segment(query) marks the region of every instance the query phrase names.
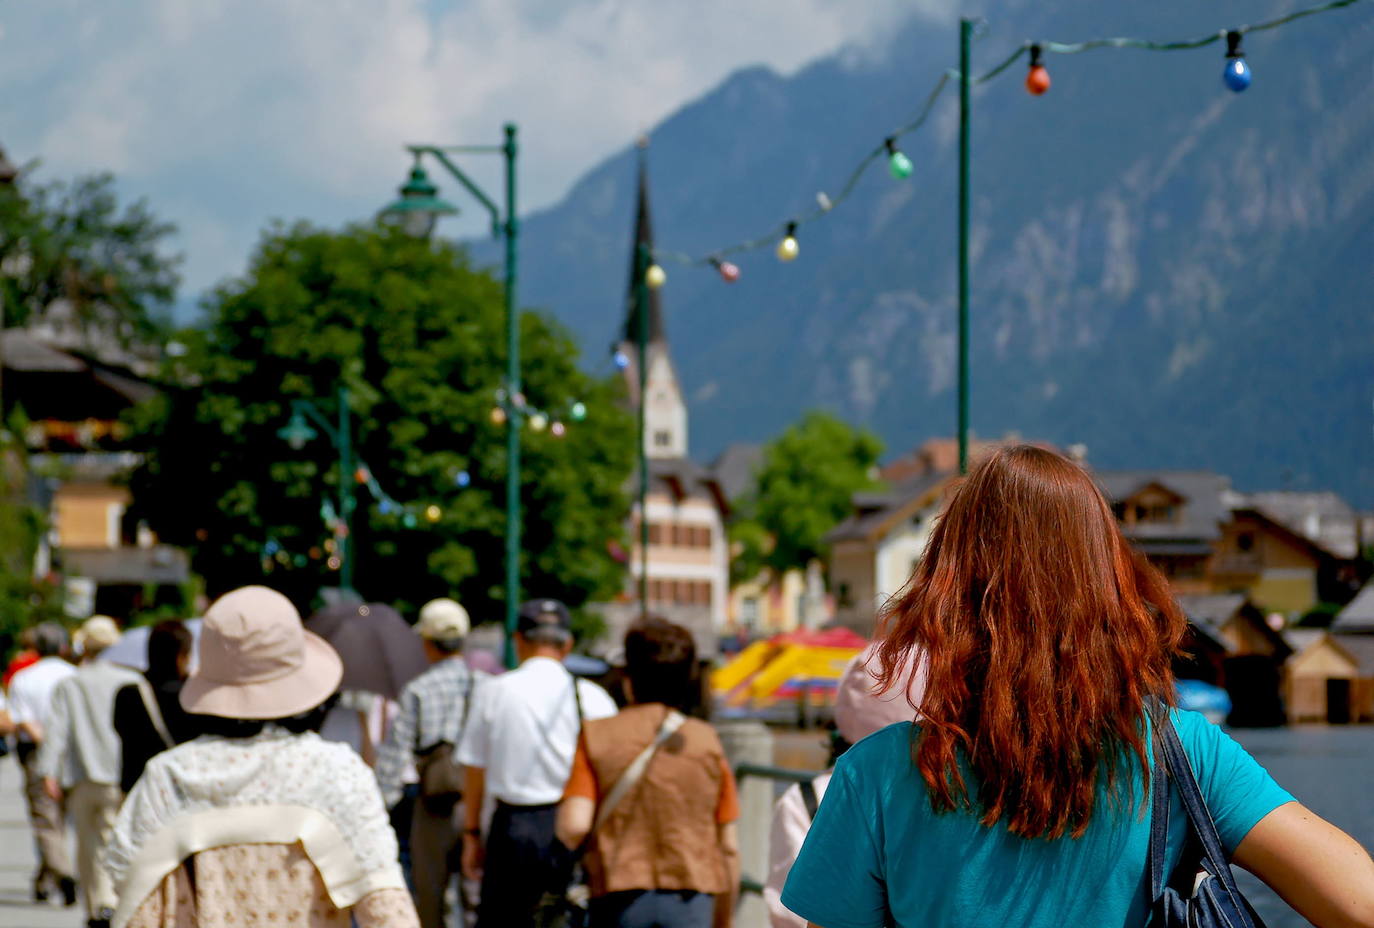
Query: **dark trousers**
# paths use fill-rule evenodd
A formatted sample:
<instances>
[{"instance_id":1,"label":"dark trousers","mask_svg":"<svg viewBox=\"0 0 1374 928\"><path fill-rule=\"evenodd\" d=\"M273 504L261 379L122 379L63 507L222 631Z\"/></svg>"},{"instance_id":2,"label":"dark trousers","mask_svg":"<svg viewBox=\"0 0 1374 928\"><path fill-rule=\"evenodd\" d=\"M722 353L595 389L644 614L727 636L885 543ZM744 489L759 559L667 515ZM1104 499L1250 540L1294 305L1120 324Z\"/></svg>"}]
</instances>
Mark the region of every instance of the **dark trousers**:
<instances>
[{"instance_id":1,"label":"dark trousers","mask_svg":"<svg viewBox=\"0 0 1374 928\"><path fill-rule=\"evenodd\" d=\"M566 855L555 837L556 804L533 806L514 806L498 802L492 819L487 842L476 928L534 928L542 897L548 892L561 893L568 877Z\"/></svg>"},{"instance_id":2,"label":"dark trousers","mask_svg":"<svg viewBox=\"0 0 1374 928\"><path fill-rule=\"evenodd\" d=\"M714 912L714 895L689 891L637 890L612 893L593 898L590 903L590 928L711 928Z\"/></svg>"}]
</instances>

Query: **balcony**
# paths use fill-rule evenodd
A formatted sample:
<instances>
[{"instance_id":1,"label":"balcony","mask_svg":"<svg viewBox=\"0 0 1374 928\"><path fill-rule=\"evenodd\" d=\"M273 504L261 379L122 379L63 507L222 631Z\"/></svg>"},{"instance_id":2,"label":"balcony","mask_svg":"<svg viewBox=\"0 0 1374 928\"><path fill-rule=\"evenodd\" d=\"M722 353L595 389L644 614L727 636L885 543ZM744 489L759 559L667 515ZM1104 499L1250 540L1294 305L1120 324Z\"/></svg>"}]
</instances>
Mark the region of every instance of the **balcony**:
<instances>
[{"instance_id":1,"label":"balcony","mask_svg":"<svg viewBox=\"0 0 1374 928\"><path fill-rule=\"evenodd\" d=\"M1252 575L1259 574L1263 568L1263 562L1261 556L1255 552L1234 552L1236 553L1219 554L1213 558L1210 572L1214 575Z\"/></svg>"}]
</instances>

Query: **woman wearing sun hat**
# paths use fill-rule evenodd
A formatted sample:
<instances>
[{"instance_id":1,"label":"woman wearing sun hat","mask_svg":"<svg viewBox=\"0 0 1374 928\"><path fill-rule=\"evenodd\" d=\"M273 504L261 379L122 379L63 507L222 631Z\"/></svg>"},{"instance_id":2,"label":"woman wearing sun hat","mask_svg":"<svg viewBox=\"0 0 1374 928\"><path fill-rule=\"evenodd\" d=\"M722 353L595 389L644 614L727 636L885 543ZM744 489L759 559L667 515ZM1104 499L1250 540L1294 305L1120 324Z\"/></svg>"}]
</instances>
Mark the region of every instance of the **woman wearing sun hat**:
<instances>
[{"instance_id":1,"label":"woman wearing sun hat","mask_svg":"<svg viewBox=\"0 0 1374 928\"><path fill-rule=\"evenodd\" d=\"M114 928L176 928L228 924L278 924L306 928L398 928L416 928L418 923L397 862L397 846L372 772L348 746L325 741L315 732L342 678L341 659L325 641L304 630L297 610L284 595L263 587L246 587L225 595L206 612L199 644L199 666L179 696L186 711L203 717L205 735L154 757L124 804L105 858L120 895Z\"/></svg>"}]
</instances>

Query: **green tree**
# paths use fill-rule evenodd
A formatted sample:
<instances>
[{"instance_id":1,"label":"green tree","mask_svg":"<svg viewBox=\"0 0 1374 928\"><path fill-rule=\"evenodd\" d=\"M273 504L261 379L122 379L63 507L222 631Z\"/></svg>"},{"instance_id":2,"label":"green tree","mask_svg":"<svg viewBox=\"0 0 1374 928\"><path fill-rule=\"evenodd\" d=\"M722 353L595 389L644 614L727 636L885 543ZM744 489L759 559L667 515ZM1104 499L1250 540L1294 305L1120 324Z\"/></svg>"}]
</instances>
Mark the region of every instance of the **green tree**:
<instances>
[{"instance_id":1,"label":"green tree","mask_svg":"<svg viewBox=\"0 0 1374 928\"><path fill-rule=\"evenodd\" d=\"M3 299L4 325L20 326L41 315L60 299L68 304L74 323L107 338L130 342L155 334L163 323L162 314L175 296L180 258L163 253L163 245L176 226L157 219L142 200L120 207L111 174L99 174L67 182L31 183L23 174L17 184L0 187L0 295Z\"/></svg>"},{"instance_id":2,"label":"green tree","mask_svg":"<svg viewBox=\"0 0 1374 928\"><path fill-rule=\"evenodd\" d=\"M858 430L828 413L813 410L766 447L753 490L740 502L741 517L731 529L738 551L737 558L742 576L751 576L762 566L780 574L792 568L804 568L812 559L826 559L828 552L823 537L850 512L852 495L857 491L879 487L872 474L883 449L882 441L869 430Z\"/></svg>"},{"instance_id":3,"label":"green tree","mask_svg":"<svg viewBox=\"0 0 1374 928\"><path fill-rule=\"evenodd\" d=\"M45 579L33 577L34 562L41 536L47 527L41 509L27 499L27 481L28 467L25 448L13 435L22 434L22 425L17 416L10 426L19 424L21 428L0 432L0 658L10 651L20 630L47 619L62 620L59 590Z\"/></svg>"},{"instance_id":4,"label":"green tree","mask_svg":"<svg viewBox=\"0 0 1374 928\"><path fill-rule=\"evenodd\" d=\"M413 607L436 595L458 595L477 620L499 616L504 576L506 429L491 420L505 364L502 287L448 244L415 241L393 230L358 226L338 233L302 226L268 230L243 278L221 286L206 300L206 328L183 333L184 354L169 361L167 393L141 424L154 448L134 482L135 504L165 539L192 548L194 565L212 594L246 582L267 582L307 607L320 587L338 584L328 564L322 501L337 498L337 454L323 434L297 453L276 435L289 418L291 399L309 399L332 417L337 386L348 385L356 451L382 489L409 512L384 505L359 483L354 523L355 585L363 597ZM522 437L522 499L525 513L520 571L525 596L557 596L573 606L610 597L620 589L623 569L609 554L608 543L622 537L628 504L623 492L635 449L632 424L613 380L594 380L579 370L572 338L546 316L526 311L520 318L523 389L528 403L567 423L565 435L525 428ZM577 401L586 405L585 422L568 415ZM437 521L414 516L434 505Z\"/></svg>"}]
</instances>

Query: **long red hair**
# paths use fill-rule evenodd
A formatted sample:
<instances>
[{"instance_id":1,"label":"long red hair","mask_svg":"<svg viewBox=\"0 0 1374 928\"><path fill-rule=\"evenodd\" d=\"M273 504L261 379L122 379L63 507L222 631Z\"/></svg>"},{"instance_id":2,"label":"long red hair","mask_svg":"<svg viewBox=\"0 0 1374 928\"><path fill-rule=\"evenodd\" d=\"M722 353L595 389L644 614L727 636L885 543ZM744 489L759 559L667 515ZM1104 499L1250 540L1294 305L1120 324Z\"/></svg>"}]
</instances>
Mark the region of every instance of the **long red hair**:
<instances>
[{"instance_id":1,"label":"long red hair","mask_svg":"<svg viewBox=\"0 0 1374 928\"><path fill-rule=\"evenodd\" d=\"M1099 489L1081 467L1058 453L1020 444L991 451L953 491L906 588L884 608L879 678L886 689L914 670L905 655L924 653L927 676L912 753L935 811L977 810L985 826L1004 821L1012 833L1029 838L1081 837L1089 824L1102 780L1113 802L1124 796L1124 775L1133 759L1148 776L1148 756L1141 723L1149 696L1172 702L1172 666L1186 623L1162 576L1128 545ZM978 781L972 798L960 767L965 760Z\"/></svg>"}]
</instances>

